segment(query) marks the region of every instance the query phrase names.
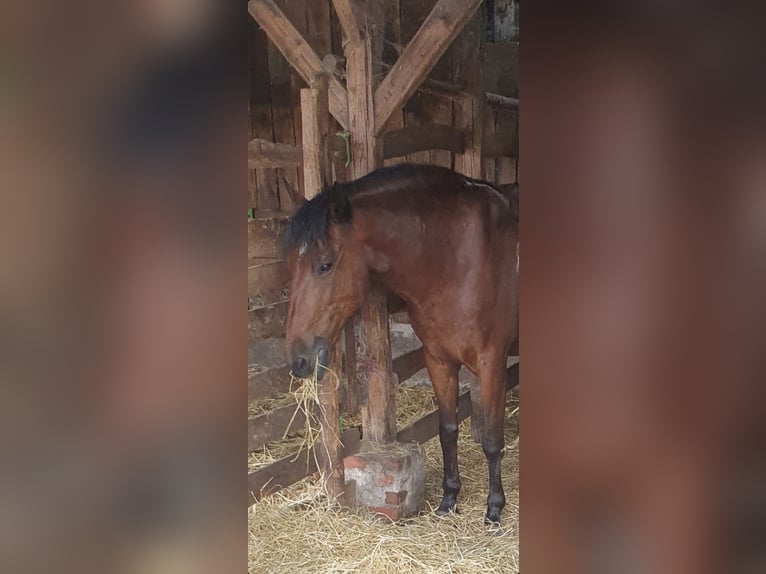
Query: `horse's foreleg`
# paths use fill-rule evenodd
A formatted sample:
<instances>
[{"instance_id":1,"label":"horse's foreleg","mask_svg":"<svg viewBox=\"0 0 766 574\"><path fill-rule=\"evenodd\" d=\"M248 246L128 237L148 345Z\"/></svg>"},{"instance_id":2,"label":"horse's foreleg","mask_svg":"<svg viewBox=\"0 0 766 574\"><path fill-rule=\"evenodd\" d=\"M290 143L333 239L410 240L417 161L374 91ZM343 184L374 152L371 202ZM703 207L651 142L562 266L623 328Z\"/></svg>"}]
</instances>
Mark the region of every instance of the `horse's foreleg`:
<instances>
[{"instance_id":1,"label":"horse's foreleg","mask_svg":"<svg viewBox=\"0 0 766 574\"><path fill-rule=\"evenodd\" d=\"M442 449L444 469L443 488L443 498L437 510L437 514L442 514L451 510L455 507L457 496L461 486L458 466L457 447L458 426L457 421L458 379L459 364L439 359L424 349L425 363L429 373L437 400L439 413L439 436Z\"/></svg>"},{"instance_id":2,"label":"horse's foreleg","mask_svg":"<svg viewBox=\"0 0 766 574\"><path fill-rule=\"evenodd\" d=\"M501 470L500 465L504 447L505 384L506 373L505 364L505 354L503 356L484 365L478 372L480 405L483 417L482 447L487 459L489 475L489 493L487 501L487 509L486 520L490 522L499 522L501 512L505 505L506 501L501 479Z\"/></svg>"}]
</instances>

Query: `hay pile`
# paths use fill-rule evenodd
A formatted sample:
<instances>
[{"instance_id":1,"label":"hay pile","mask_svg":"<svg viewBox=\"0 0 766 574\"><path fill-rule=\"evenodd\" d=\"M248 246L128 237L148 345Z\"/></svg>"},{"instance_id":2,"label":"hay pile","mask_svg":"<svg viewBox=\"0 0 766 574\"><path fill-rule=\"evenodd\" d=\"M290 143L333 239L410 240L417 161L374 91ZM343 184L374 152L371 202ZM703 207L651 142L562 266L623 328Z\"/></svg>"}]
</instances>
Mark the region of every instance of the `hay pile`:
<instances>
[{"instance_id":1,"label":"hay pile","mask_svg":"<svg viewBox=\"0 0 766 574\"><path fill-rule=\"evenodd\" d=\"M340 508L323 496L321 485L310 478L258 502L249 509L249 574L348 573L399 574L441 572L464 573L518 573L518 401L509 393L506 413L506 453L502 465L507 504L502 516L503 522L499 529L489 530L483 523L487 492L487 474L485 458L480 446L471 441L469 419L460 426L459 451L462 488L458 503L459 514L439 518L432 511L441 499L442 459L438 437L425 443L427 471L424 512L418 517L395 524L388 524L362 512ZM433 393L429 387L403 387L397 399L399 412L406 415L399 420L399 427L433 409ZM411 401L416 407L408 408L405 401Z\"/></svg>"}]
</instances>

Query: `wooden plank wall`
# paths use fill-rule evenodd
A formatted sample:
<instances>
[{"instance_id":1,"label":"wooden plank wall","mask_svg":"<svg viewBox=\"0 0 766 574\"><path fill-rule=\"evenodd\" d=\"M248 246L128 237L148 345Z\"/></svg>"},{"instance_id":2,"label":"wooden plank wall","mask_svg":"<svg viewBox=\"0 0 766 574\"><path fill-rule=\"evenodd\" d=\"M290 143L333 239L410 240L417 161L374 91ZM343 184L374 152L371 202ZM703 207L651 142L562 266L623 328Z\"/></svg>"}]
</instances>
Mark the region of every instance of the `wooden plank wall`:
<instances>
[{"instance_id":1,"label":"wooden plank wall","mask_svg":"<svg viewBox=\"0 0 766 574\"><path fill-rule=\"evenodd\" d=\"M250 58L251 82L251 136L279 142L301 145L301 124L299 104L299 89L306 86L281 55L266 39L265 35L251 18ZM484 86L486 90L518 98L518 0L486 0L467 28L480 26L485 43ZM334 55L338 70L344 68L341 29L330 0L276 0L281 8L321 58ZM385 20L382 76L397 59L437 0L385 0ZM287 185L303 195L303 173L298 167L251 171L250 182L251 208L292 212L294 206ZM394 113L386 126L386 131L432 123L455 126L455 105L448 99L431 94L417 92L406 104L403 111ZM468 30L458 36L453 44L436 65L428 78L461 85L464 74L465 58L460 49ZM489 158L484 161L485 178L498 183L514 182L516 163L512 158ZM406 161L417 163L432 163L454 168L454 155L451 151L435 150L410 154L402 158L385 159L386 166ZM518 131L517 113L507 110L497 110L486 119L488 132ZM336 151L333 155L333 168L336 180L348 180L344 151ZM341 131L340 126L332 119L331 134ZM475 56L470 64L477 64Z\"/></svg>"}]
</instances>

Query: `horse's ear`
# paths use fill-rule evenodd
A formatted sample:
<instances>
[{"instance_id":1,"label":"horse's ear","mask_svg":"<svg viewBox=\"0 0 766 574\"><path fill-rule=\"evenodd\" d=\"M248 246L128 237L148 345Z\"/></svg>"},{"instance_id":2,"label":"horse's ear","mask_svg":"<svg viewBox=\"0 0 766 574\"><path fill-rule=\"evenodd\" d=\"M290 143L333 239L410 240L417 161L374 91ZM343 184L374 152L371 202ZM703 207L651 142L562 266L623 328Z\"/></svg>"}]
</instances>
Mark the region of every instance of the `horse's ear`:
<instances>
[{"instance_id":1,"label":"horse's ear","mask_svg":"<svg viewBox=\"0 0 766 574\"><path fill-rule=\"evenodd\" d=\"M297 209L306 202L306 198L295 189L286 179L287 178L282 177L281 179L283 185L287 191L290 198L293 203Z\"/></svg>"},{"instance_id":2,"label":"horse's ear","mask_svg":"<svg viewBox=\"0 0 766 574\"><path fill-rule=\"evenodd\" d=\"M337 182L335 182L329 192L329 217L332 223L339 224L345 224L351 222L351 204L347 193L342 185Z\"/></svg>"}]
</instances>

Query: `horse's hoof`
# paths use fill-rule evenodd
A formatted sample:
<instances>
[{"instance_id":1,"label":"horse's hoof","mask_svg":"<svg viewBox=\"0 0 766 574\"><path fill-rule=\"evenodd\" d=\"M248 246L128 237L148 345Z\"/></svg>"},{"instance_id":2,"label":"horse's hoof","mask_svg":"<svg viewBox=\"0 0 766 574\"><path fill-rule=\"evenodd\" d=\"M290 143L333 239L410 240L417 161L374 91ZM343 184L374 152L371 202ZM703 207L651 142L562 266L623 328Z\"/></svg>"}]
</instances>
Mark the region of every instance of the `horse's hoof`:
<instances>
[{"instance_id":1,"label":"horse's hoof","mask_svg":"<svg viewBox=\"0 0 766 574\"><path fill-rule=\"evenodd\" d=\"M443 501L436 510L435 513L438 516L443 516L448 514L452 512L457 513L456 501Z\"/></svg>"},{"instance_id":2,"label":"horse's hoof","mask_svg":"<svg viewBox=\"0 0 766 574\"><path fill-rule=\"evenodd\" d=\"M485 525L497 527L500 525L500 510L488 509L487 513L484 518Z\"/></svg>"}]
</instances>

